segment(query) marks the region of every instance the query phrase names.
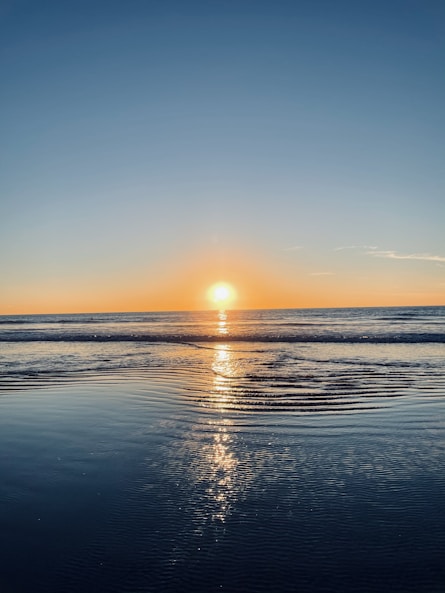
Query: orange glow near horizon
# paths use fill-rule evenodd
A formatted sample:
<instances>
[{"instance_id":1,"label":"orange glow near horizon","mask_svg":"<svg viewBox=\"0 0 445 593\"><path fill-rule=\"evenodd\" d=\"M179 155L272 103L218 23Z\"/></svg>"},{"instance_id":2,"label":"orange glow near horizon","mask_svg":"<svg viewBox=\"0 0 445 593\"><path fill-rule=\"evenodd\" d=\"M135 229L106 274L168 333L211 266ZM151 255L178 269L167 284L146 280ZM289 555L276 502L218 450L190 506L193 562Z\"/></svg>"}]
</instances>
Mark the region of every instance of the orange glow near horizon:
<instances>
[{"instance_id":1,"label":"orange glow near horizon","mask_svg":"<svg viewBox=\"0 0 445 593\"><path fill-rule=\"evenodd\" d=\"M315 265L302 255L297 259L290 259L287 253L280 257L252 251L244 247L214 247L177 251L168 258L161 258L153 264L141 268L140 264L118 268L111 274L87 273L83 270L70 274L49 276L38 280L32 277L21 279L9 284L0 296L0 315L92 313L102 312L161 311L291 308L439 305L444 304L444 291L427 272L409 275L407 271L393 274L394 261L380 262L377 270L375 257L368 261L369 267L349 270L340 269L328 274L312 274ZM222 333L225 326L221 323Z\"/></svg>"}]
</instances>

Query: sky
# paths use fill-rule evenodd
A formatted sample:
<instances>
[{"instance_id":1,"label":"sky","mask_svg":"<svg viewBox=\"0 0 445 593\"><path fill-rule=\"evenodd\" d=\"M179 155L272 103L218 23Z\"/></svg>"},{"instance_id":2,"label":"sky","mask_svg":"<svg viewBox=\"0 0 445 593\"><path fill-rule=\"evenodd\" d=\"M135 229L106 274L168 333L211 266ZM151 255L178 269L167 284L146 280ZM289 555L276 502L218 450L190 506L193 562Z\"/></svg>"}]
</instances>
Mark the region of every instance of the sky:
<instances>
[{"instance_id":1,"label":"sky","mask_svg":"<svg viewBox=\"0 0 445 593\"><path fill-rule=\"evenodd\" d=\"M2 0L0 10L0 314L206 309L208 286L222 280L236 287L238 308L445 305L445 119L445 4L440 0L169 1L133 0Z\"/></svg>"}]
</instances>

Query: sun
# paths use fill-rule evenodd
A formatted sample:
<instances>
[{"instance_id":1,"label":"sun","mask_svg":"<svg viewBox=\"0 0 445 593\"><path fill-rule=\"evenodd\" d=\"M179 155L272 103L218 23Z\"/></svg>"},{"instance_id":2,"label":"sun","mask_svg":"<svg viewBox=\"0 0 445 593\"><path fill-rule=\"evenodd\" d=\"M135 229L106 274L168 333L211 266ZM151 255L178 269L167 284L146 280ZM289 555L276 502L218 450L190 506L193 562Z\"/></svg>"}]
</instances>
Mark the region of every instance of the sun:
<instances>
[{"instance_id":1,"label":"sun","mask_svg":"<svg viewBox=\"0 0 445 593\"><path fill-rule=\"evenodd\" d=\"M232 285L228 283L224 282L218 282L210 287L207 294L209 301L217 305L219 309L224 309L228 307L235 301L236 297L236 292Z\"/></svg>"}]
</instances>

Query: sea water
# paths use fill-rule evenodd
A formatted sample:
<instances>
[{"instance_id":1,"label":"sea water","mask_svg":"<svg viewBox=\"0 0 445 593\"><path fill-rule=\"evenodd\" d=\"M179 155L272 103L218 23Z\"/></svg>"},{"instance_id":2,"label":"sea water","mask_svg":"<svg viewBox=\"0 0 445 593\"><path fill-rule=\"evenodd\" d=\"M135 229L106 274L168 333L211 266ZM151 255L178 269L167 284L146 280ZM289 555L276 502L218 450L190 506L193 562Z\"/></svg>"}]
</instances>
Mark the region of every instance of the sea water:
<instances>
[{"instance_id":1,"label":"sea water","mask_svg":"<svg viewBox=\"0 0 445 593\"><path fill-rule=\"evenodd\" d=\"M14 316L0 316L0 591L7 593L56 593L85 591L92 593L174 592L248 592L441 593L445 590L444 437L445 379L445 307L389 308Z\"/></svg>"}]
</instances>

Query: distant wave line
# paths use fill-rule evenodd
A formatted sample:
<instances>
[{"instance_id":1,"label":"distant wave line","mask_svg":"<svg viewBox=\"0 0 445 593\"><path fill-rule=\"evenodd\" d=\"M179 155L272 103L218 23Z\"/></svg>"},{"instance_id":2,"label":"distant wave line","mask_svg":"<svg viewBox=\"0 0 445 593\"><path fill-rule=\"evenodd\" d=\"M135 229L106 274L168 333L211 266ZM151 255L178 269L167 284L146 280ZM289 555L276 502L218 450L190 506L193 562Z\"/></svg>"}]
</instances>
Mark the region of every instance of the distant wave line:
<instances>
[{"instance_id":1,"label":"distant wave line","mask_svg":"<svg viewBox=\"0 0 445 593\"><path fill-rule=\"evenodd\" d=\"M190 343L224 343L231 342L250 343L254 342L261 343L386 343L445 343L445 333L420 333L410 332L412 333L396 334L366 335L354 334L333 335L327 334L304 334L287 336L283 335L270 335L250 334L246 335L234 334L230 335L162 334L71 334L49 334L35 333L31 334L17 333L0 335L0 342L98 342L124 342L169 343L183 344Z\"/></svg>"}]
</instances>

